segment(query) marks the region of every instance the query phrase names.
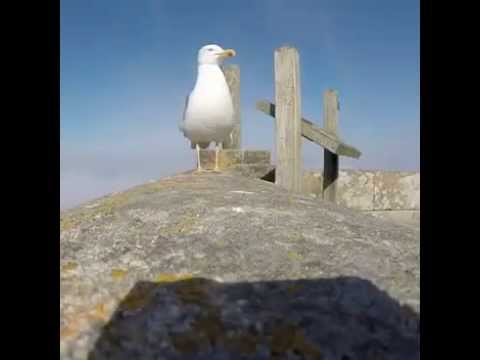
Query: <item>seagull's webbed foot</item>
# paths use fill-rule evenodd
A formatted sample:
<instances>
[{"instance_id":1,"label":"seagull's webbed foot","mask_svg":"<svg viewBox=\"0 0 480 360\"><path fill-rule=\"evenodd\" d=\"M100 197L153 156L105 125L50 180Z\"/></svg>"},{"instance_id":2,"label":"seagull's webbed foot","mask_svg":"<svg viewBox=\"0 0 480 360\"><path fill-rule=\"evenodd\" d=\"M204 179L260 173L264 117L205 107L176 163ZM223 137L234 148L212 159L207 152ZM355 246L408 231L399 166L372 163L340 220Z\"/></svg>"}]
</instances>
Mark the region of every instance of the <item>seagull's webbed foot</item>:
<instances>
[{"instance_id":1,"label":"seagull's webbed foot","mask_svg":"<svg viewBox=\"0 0 480 360\"><path fill-rule=\"evenodd\" d=\"M196 144L195 149L196 147L197 157L197 166L196 170L193 171L193 174L198 174L214 172L216 170L207 169L202 167L201 165L201 161L200 152L201 148L199 144Z\"/></svg>"},{"instance_id":2,"label":"seagull's webbed foot","mask_svg":"<svg viewBox=\"0 0 480 360\"><path fill-rule=\"evenodd\" d=\"M194 170L193 173L194 174L200 174L205 173L209 170L206 170L201 167L196 167L198 168Z\"/></svg>"}]
</instances>

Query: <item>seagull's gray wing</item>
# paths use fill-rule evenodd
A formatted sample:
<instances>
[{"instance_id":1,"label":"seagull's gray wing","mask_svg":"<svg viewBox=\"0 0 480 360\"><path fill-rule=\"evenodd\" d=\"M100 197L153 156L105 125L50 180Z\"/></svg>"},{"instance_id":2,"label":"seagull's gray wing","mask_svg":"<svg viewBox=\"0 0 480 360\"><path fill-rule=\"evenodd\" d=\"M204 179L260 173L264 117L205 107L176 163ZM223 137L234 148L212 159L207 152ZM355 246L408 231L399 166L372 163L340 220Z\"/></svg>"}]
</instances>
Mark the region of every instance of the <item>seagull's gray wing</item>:
<instances>
[{"instance_id":1,"label":"seagull's gray wing","mask_svg":"<svg viewBox=\"0 0 480 360\"><path fill-rule=\"evenodd\" d=\"M185 104L181 121L180 121L179 126L180 132L181 130L184 134L185 136L185 119L186 111L188 106L189 100L189 95L187 95L185 100Z\"/></svg>"},{"instance_id":2,"label":"seagull's gray wing","mask_svg":"<svg viewBox=\"0 0 480 360\"><path fill-rule=\"evenodd\" d=\"M184 135L184 137L186 137L185 128L185 118L186 112L189 102L189 95L187 95L185 100L185 104L182 118L179 124L179 128L180 130ZM196 146L197 145L192 142L191 143L191 148L194 149L195 149Z\"/></svg>"}]
</instances>

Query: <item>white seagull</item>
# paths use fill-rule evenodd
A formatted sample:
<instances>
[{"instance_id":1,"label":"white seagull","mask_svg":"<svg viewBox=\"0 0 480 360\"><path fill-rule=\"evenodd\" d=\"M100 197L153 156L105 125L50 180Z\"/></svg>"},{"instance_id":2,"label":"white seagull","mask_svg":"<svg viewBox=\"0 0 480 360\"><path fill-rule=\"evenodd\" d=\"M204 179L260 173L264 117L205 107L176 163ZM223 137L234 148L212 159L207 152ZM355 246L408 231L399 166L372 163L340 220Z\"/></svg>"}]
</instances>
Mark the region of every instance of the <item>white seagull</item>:
<instances>
[{"instance_id":1,"label":"white seagull","mask_svg":"<svg viewBox=\"0 0 480 360\"><path fill-rule=\"evenodd\" d=\"M234 125L233 118L234 112L232 100L228 85L223 72L220 66L224 59L228 57L232 57L236 55L235 51L232 49L225 50L217 45L211 44L202 47L198 53L198 71L195 85L189 96L187 96L183 117L179 127L185 136L190 140L192 149L196 148L197 154L197 171L201 171L200 156L200 148L208 148L211 142L215 142L215 171L218 171L218 155L220 147L231 135Z\"/></svg>"}]
</instances>

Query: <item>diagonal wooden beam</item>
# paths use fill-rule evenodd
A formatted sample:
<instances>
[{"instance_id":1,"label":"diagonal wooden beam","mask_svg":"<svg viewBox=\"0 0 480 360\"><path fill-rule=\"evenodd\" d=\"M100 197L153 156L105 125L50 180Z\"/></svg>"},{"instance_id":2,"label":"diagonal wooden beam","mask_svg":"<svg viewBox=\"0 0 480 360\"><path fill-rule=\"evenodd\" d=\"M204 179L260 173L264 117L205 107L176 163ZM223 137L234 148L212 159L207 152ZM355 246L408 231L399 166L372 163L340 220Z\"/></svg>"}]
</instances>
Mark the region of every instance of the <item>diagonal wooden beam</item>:
<instances>
[{"instance_id":1,"label":"diagonal wooden beam","mask_svg":"<svg viewBox=\"0 0 480 360\"><path fill-rule=\"evenodd\" d=\"M311 141L323 147L331 152L340 156L344 156L357 159L361 156L361 152L354 147L344 143L336 136L315 125L310 121L302 118L302 124L301 128L302 136ZM275 105L267 101L258 101L256 104L256 108L266 114L274 118L275 116Z\"/></svg>"}]
</instances>

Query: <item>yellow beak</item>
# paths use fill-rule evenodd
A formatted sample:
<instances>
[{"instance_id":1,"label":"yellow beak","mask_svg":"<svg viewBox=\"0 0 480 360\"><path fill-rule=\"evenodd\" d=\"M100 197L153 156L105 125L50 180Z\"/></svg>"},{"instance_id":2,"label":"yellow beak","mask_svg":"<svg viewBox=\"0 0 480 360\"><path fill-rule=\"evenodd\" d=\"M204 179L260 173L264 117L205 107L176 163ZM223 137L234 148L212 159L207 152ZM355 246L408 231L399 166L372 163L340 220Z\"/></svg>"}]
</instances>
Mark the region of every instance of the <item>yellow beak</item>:
<instances>
[{"instance_id":1,"label":"yellow beak","mask_svg":"<svg viewBox=\"0 0 480 360\"><path fill-rule=\"evenodd\" d=\"M217 54L220 57L232 57L236 56L236 54L235 50L231 49L227 49L222 52Z\"/></svg>"}]
</instances>

